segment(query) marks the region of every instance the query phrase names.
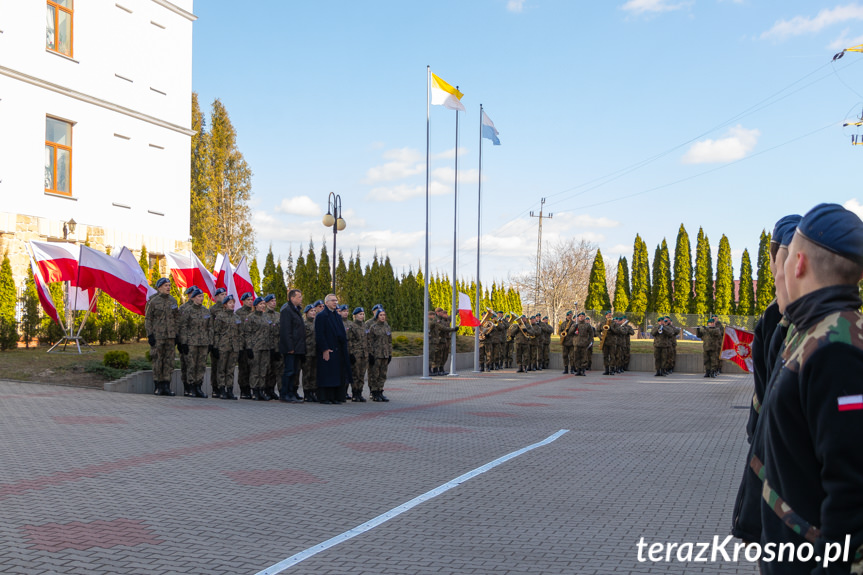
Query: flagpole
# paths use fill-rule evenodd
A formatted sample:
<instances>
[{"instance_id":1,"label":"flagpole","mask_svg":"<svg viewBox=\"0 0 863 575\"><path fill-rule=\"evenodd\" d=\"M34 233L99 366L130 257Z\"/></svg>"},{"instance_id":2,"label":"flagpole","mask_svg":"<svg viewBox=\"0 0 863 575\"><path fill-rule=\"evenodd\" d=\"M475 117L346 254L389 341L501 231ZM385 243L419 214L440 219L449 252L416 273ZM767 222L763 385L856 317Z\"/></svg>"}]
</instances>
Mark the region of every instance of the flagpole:
<instances>
[{"instance_id":1,"label":"flagpole","mask_svg":"<svg viewBox=\"0 0 863 575\"><path fill-rule=\"evenodd\" d=\"M430 89L431 77L430 66L427 66L427 123L426 146L426 183L425 206L425 259L424 288L423 327L423 354L422 379L430 379L429 374L429 322L428 318L429 304L429 144L430 122Z\"/></svg>"},{"instance_id":2,"label":"flagpole","mask_svg":"<svg viewBox=\"0 0 863 575\"><path fill-rule=\"evenodd\" d=\"M481 213L481 182L482 160L482 118L483 108L481 103L479 118L480 122L479 139L478 201L477 232L477 257L476 288L475 296L476 302L476 313L481 315L481 294L480 269ZM474 349L474 372L480 372L479 339L479 328L475 328ZM482 318L482 315L477 316Z\"/></svg>"},{"instance_id":3,"label":"flagpole","mask_svg":"<svg viewBox=\"0 0 863 575\"><path fill-rule=\"evenodd\" d=\"M458 307L457 264L458 198L458 146L459 112L456 108L455 141L455 167L454 190L454 227L453 260L452 295L452 302L451 327L456 327L456 320ZM457 331L453 331L451 338L451 365L449 371L449 376L457 376L457 344ZM456 89L458 92L458 85Z\"/></svg>"}]
</instances>

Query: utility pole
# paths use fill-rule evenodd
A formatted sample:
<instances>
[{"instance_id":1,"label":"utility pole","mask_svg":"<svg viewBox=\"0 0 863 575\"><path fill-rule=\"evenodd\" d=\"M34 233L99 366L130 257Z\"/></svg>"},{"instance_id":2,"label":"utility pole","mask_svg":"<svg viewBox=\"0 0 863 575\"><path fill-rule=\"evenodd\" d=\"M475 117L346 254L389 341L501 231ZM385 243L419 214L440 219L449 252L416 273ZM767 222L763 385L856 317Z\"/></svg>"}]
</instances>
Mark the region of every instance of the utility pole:
<instances>
[{"instance_id":1,"label":"utility pole","mask_svg":"<svg viewBox=\"0 0 863 575\"><path fill-rule=\"evenodd\" d=\"M533 211L530 212L530 217L537 217L539 220L537 250L537 259L535 281L535 287L534 304L535 308L538 307L539 293L539 287L541 267L542 239L542 224L543 218L552 219L553 217L553 213L543 214L543 207L546 200L545 198L541 198L541 207L538 215L535 215ZM537 311L534 308L534 313Z\"/></svg>"}]
</instances>

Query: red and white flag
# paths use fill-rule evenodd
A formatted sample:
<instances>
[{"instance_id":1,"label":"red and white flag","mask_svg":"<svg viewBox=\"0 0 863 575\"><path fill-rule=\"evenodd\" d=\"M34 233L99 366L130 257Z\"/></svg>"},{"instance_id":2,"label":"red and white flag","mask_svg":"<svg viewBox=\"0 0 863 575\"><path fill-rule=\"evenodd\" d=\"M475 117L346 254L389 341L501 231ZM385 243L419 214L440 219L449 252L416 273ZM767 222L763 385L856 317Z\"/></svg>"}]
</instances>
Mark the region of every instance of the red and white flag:
<instances>
[{"instance_id":1,"label":"red and white flag","mask_svg":"<svg viewBox=\"0 0 863 575\"><path fill-rule=\"evenodd\" d=\"M216 257L214 269L214 274L216 278L215 283L215 288L221 288L226 289L224 279L223 262L228 259L219 252Z\"/></svg>"},{"instance_id":2,"label":"red and white flag","mask_svg":"<svg viewBox=\"0 0 863 575\"><path fill-rule=\"evenodd\" d=\"M76 244L30 241L31 248L35 262L41 272L41 276L46 283L62 281L68 281L75 285L77 281L79 249Z\"/></svg>"},{"instance_id":3,"label":"red and white flag","mask_svg":"<svg viewBox=\"0 0 863 575\"><path fill-rule=\"evenodd\" d=\"M228 258L222 258L218 276L222 283L217 287L221 287L226 290L226 295L233 295L235 303L235 311L239 309L240 306L239 297L234 281L234 270Z\"/></svg>"},{"instance_id":4,"label":"red and white flag","mask_svg":"<svg viewBox=\"0 0 863 575\"><path fill-rule=\"evenodd\" d=\"M81 244L80 248L79 271L79 285L82 289L99 288L126 308L143 315L146 302L146 291L139 288L139 280L126 263L106 254L85 246Z\"/></svg>"},{"instance_id":5,"label":"red and white flag","mask_svg":"<svg viewBox=\"0 0 863 575\"><path fill-rule=\"evenodd\" d=\"M751 347L754 337L754 333L733 327L725 327L725 332L722 345L721 358L731 360L744 370L751 373L753 369L752 351Z\"/></svg>"},{"instance_id":6,"label":"red and white flag","mask_svg":"<svg viewBox=\"0 0 863 575\"><path fill-rule=\"evenodd\" d=\"M251 279L246 257L244 255L238 265L234 273L233 278L236 290L241 295L247 293L251 293L253 298L257 297L255 293Z\"/></svg>"},{"instance_id":7,"label":"red and white flag","mask_svg":"<svg viewBox=\"0 0 863 575\"><path fill-rule=\"evenodd\" d=\"M112 256L126 265L132 277L136 279L138 289L141 293L141 297L132 302L126 303L120 302L126 309L140 315L144 315L146 303L157 291L149 285L148 279L134 255L126 246Z\"/></svg>"},{"instance_id":8,"label":"red and white flag","mask_svg":"<svg viewBox=\"0 0 863 575\"><path fill-rule=\"evenodd\" d=\"M216 278L203 264L194 252L190 250L191 259L194 266L194 285L198 286L203 291L212 299L216 288L215 283Z\"/></svg>"},{"instance_id":9,"label":"red and white flag","mask_svg":"<svg viewBox=\"0 0 863 575\"><path fill-rule=\"evenodd\" d=\"M838 398L838 410L842 411L863 410L863 395L852 395L850 396L842 396Z\"/></svg>"},{"instance_id":10,"label":"red and white flag","mask_svg":"<svg viewBox=\"0 0 863 575\"><path fill-rule=\"evenodd\" d=\"M181 293L191 286L195 285L194 278L196 269L190 257L178 253L170 252L166 252L166 259L167 266L174 281Z\"/></svg>"},{"instance_id":11,"label":"red and white flag","mask_svg":"<svg viewBox=\"0 0 863 575\"><path fill-rule=\"evenodd\" d=\"M35 284L40 302L45 313L55 321L53 322L60 324L59 317L49 290L44 280L41 272L33 258L31 256L30 262Z\"/></svg>"},{"instance_id":12,"label":"red and white flag","mask_svg":"<svg viewBox=\"0 0 863 575\"><path fill-rule=\"evenodd\" d=\"M472 312L471 301L469 296L463 293L459 292L458 309L458 313L460 320L460 327L477 327L481 325L481 322L476 318Z\"/></svg>"}]
</instances>

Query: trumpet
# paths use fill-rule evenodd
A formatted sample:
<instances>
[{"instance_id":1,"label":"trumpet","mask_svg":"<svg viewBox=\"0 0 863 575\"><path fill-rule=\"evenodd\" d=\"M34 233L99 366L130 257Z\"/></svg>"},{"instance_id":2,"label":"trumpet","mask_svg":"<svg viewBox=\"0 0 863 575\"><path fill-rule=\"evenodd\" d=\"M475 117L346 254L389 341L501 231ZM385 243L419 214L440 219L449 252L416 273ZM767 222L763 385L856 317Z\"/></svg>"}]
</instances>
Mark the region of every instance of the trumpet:
<instances>
[{"instance_id":1,"label":"trumpet","mask_svg":"<svg viewBox=\"0 0 863 575\"><path fill-rule=\"evenodd\" d=\"M658 334L662 334L663 332L663 325L660 325L658 332Z\"/></svg>"}]
</instances>

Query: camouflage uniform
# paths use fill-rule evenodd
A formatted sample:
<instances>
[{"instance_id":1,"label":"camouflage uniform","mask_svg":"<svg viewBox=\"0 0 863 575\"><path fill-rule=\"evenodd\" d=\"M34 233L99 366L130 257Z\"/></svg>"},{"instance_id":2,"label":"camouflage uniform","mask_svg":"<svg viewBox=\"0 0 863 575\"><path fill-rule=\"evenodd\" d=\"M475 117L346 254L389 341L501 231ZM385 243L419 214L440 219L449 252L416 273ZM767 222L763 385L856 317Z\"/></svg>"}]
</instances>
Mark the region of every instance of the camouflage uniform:
<instances>
[{"instance_id":1,"label":"camouflage uniform","mask_svg":"<svg viewBox=\"0 0 863 575\"><path fill-rule=\"evenodd\" d=\"M671 350L671 340L666 330L666 326L660 324L655 326L651 332L653 338L654 354L654 358L656 373L655 375L665 375L666 367Z\"/></svg>"},{"instance_id":2,"label":"camouflage uniform","mask_svg":"<svg viewBox=\"0 0 863 575\"><path fill-rule=\"evenodd\" d=\"M493 369L493 351L494 347L491 340L493 329L487 333L484 333L481 329L478 337L479 342L480 371L489 371Z\"/></svg>"},{"instance_id":3,"label":"camouflage uniform","mask_svg":"<svg viewBox=\"0 0 863 575\"><path fill-rule=\"evenodd\" d=\"M553 327L546 321L542 321L537 324L541 333L540 337L541 341L541 354L540 361L543 369L548 369L550 360L550 350L551 336L554 331Z\"/></svg>"},{"instance_id":4,"label":"camouflage uniform","mask_svg":"<svg viewBox=\"0 0 863 575\"><path fill-rule=\"evenodd\" d=\"M447 372L446 364L449 357L451 345L451 334L459 329L456 327L450 327L450 316L438 317L438 358L437 362L441 372Z\"/></svg>"},{"instance_id":5,"label":"camouflage uniform","mask_svg":"<svg viewBox=\"0 0 863 575\"><path fill-rule=\"evenodd\" d=\"M250 386L253 391L253 398L257 399L260 392L264 390L266 374L269 367L272 336L272 325L261 311L255 311L246 318L243 325L244 333L244 349L253 351L253 357L249 358L250 372Z\"/></svg>"},{"instance_id":6,"label":"camouflage uniform","mask_svg":"<svg viewBox=\"0 0 863 575\"><path fill-rule=\"evenodd\" d=\"M171 376L174 369L174 348L176 341L177 332L178 308L176 300L169 294L159 294L152 297L147 303L145 311L145 326L148 336L155 336L155 344L151 348L151 357L154 374L154 381L159 382L170 382Z\"/></svg>"},{"instance_id":7,"label":"camouflage uniform","mask_svg":"<svg viewBox=\"0 0 863 575\"><path fill-rule=\"evenodd\" d=\"M491 363L493 368L498 369L503 368L503 353L506 336L506 327L503 323L502 319L498 319L491 332Z\"/></svg>"},{"instance_id":8,"label":"camouflage uniform","mask_svg":"<svg viewBox=\"0 0 863 575\"><path fill-rule=\"evenodd\" d=\"M200 304L190 303L180 317L179 342L189 348L186 357L187 396L206 397L201 388L203 384L204 375L206 370L206 361L209 348L212 344L212 317L209 309Z\"/></svg>"},{"instance_id":9,"label":"camouflage uniform","mask_svg":"<svg viewBox=\"0 0 863 575\"><path fill-rule=\"evenodd\" d=\"M377 399L382 394L387 376L387 369L392 357L392 333L388 322L375 321L370 327L367 336L370 359L369 372L369 388L373 398Z\"/></svg>"},{"instance_id":10,"label":"camouflage uniform","mask_svg":"<svg viewBox=\"0 0 863 575\"><path fill-rule=\"evenodd\" d=\"M593 342L593 328L585 321L583 320L573 324L574 361L572 365L576 375L584 375L589 363L588 356L592 349L591 345Z\"/></svg>"},{"instance_id":11,"label":"camouflage uniform","mask_svg":"<svg viewBox=\"0 0 863 575\"><path fill-rule=\"evenodd\" d=\"M280 327L280 314L278 310L274 309L267 309L264 313L271 326L271 346L270 361L265 380L265 388L271 398L277 398L276 387L279 386L282 374L284 370L284 359L279 351Z\"/></svg>"},{"instance_id":12,"label":"camouflage uniform","mask_svg":"<svg viewBox=\"0 0 863 575\"><path fill-rule=\"evenodd\" d=\"M509 329L512 323L505 317L501 322L503 335L502 336L504 341L502 349L502 360L503 367L508 368L512 367L513 355L513 342L511 337L509 334Z\"/></svg>"},{"instance_id":13,"label":"camouflage uniform","mask_svg":"<svg viewBox=\"0 0 863 575\"><path fill-rule=\"evenodd\" d=\"M518 372L524 372L529 359L529 347L527 335L530 333L529 329L521 326L519 321L514 321L509 329L509 336L512 337L515 347L516 364L518 365Z\"/></svg>"},{"instance_id":14,"label":"camouflage uniform","mask_svg":"<svg viewBox=\"0 0 863 575\"><path fill-rule=\"evenodd\" d=\"M666 365L665 369L672 372L676 364L677 346L677 339L682 330L672 325L667 325L665 329L670 342Z\"/></svg>"},{"instance_id":15,"label":"camouflage uniform","mask_svg":"<svg viewBox=\"0 0 863 575\"><path fill-rule=\"evenodd\" d=\"M317 389L316 370L317 372L316 347L314 319L306 316L304 320L305 324L305 331L306 353L302 366L302 385L305 398L308 401L314 401L316 397Z\"/></svg>"},{"instance_id":16,"label":"camouflage uniform","mask_svg":"<svg viewBox=\"0 0 863 575\"><path fill-rule=\"evenodd\" d=\"M238 358L238 354L242 352L244 342L242 330L243 319L236 317L232 310L224 309L213 318L213 347L218 350L218 358L216 365L213 394L218 389L222 397L235 399L233 395L235 380L234 370Z\"/></svg>"},{"instance_id":17,"label":"camouflage uniform","mask_svg":"<svg viewBox=\"0 0 863 575\"><path fill-rule=\"evenodd\" d=\"M238 359L238 384L240 389L241 397L246 398L250 398L250 363L246 353L240 353ZM244 323L254 311L252 307L242 306L233 314Z\"/></svg>"},{"instance_id":18,"label":"camouflage uniform","mask_svg":"<svg viewBox=\"0 0 863 575\"><path fill-rule=\"evenodd\" d=\"M353 401L362 401L362 393L368 368L368 362L369 350L366 333L362 322L358 320L346 322L349 359L351 363L352 375L353 380L351 393Z\"/></svg>"},{"instance_id":19,"label":"camouflage uniform","mask_svg":"<svg viewBox=\"0 0 863 575\"><path fill-rule=\"evenodd\" d=\"M558 331L562 348L561 357L564 370L563 373L569 373L572 365L572 371L575 372L574 355L574 340L576 324L569 315L567 318L559 324ZM565 335L562 334L566 331Z\"/></svg>"},{"instance_id":20,"label":"camouflage uniform","mask_svg":"<svg viewBox=\"0 0 863 575\"><path fill-rule=\"evenodd\" d=\"M188 368L188 361L187 354L180 352L180 361L181 379L183 384L185 395L189 395L188 391L189 387ZM183 323L185 314L189 309L192 304L192 299L190 296L185 303L179 304L178 313L178 331Z\"/></svg>"},{"instance_id":21,"label":"camouflage uniform","mask_svg":"<svg viewBox=\"0 0 863 575\"><path fill-rule=\"evenodd\" d=\"M600 346L603 356L603 361L605 368L605 375L609 374L614 360L613 356L614 338L612 327L615 323L610 319L606 319L606 321L602 328L600 335Z\"/></svg>"},{"instance_id":22,"label":"camouflage uniform","mask_svg":"<svg viewBox=\"0 0 863 575\"><path fill-rule=\"evenodd\" d=\"M705 373L705 377L713 377L718 370L719 366L718 364L716 350L721 348L721 344L723 335L722 331L717 326L707 326L705 327L696 327L696 333L697 337L701 338L703 343L703 356Z\"/></svg>"}]
</instances>

